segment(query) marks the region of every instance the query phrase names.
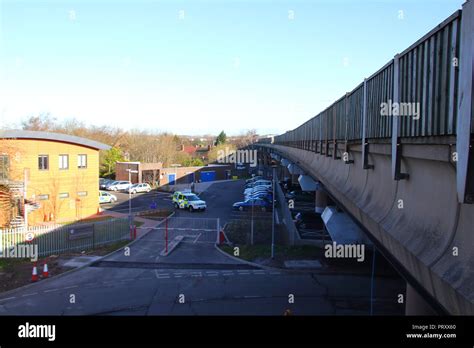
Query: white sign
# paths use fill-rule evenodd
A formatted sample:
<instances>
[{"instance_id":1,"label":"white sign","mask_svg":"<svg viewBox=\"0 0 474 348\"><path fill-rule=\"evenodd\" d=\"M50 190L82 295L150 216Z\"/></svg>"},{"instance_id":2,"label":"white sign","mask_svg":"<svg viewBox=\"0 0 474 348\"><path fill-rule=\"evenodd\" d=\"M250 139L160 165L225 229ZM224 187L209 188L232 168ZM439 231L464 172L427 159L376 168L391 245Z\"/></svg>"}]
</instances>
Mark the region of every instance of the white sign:
<instances>
[{"instance_id":1,"label":"white sign","mask_svg":"<svg viewBox=\"0 0 474 348\"><path fill-rule=\"evenodd\" d=\"M27 232L25 236L25 240L26 242L30 242L34 239L35 235L33 232L29 232L28 233Z\"/></svg>"}]
</instances>

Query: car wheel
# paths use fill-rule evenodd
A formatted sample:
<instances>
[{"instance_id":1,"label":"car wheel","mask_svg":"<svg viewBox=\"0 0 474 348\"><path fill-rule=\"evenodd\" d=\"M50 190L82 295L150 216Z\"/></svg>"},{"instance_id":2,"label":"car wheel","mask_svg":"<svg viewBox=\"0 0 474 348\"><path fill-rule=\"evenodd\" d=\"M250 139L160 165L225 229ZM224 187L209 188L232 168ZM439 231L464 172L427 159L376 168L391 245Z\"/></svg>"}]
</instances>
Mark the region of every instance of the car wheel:
<instances>
[{"instance_id":1,"label":"car wheel","mask_svg":"<svg viewBox=\"0 0 474 348\"><path fill-rule=\"evenodd\" d=\"M238 210L239 208L239 211L243 211L244 209L244 207L243 206L239 206Z\"/></svg>"},{"instance_id":2,"label":"car wheel","mask_svg":"<svg viewBox=\"0 0 474 348\"><path fill-rule=\"evenodd\" d=\"M189 206L189 210L190 212L194 212L194 208L191 206Z\"/></svg>"},{"instance_id":3,"label":"car wheel","mask_svg":"<svg viewBox=\"0 0 474 348\"><path fill-rule=\"evenodd\" d=\"M177 203L174 203L174 206L177 210L179 207Z\"/></svg>"}]
</instances>

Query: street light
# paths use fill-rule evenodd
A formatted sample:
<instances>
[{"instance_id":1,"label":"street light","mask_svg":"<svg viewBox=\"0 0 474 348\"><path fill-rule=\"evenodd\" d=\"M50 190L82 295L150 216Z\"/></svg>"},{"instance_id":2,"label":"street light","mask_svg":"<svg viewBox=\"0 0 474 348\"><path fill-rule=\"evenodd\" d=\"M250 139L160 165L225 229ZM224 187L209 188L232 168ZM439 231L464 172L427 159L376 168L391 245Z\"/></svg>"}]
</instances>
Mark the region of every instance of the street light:
<instances>
[{"instance_id":1,"label":"street light","mask_svg":"<svg viewBox=\"0 0 474 348\"><path fill-rule=\"evenodd\" d=\"M271 254L271 258L274 259L274 253L275 233L275 186L276 180L275 182L276 172L276 167L277 167L276 163L273 159L271 162L272 172L272 186L273 190L272 201L272 237Z\"/></svg>"},{"instance_id":2,"label":"street light","mask_svg":"<svg viewBox=\"0 0 474 348\"><path fill-rule=\"evenodd\" d=\"M129 190L129 225L131 229L132 227L132 223L133 221L131 207L131 174L133 173L135 174L139 172L136 170L128 169L126 170L129 174L129 181L130 185Z\"/></svg>"}]
</instances>

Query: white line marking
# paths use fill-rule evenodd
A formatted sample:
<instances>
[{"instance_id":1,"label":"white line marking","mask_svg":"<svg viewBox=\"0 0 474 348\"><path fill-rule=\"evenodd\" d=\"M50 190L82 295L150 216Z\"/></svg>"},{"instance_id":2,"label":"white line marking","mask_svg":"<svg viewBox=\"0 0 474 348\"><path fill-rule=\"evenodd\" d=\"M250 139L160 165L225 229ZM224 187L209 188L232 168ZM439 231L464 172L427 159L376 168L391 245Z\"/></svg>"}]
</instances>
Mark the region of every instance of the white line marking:
<instances>
[{"instance_id":1,"label":"white line marking","mask_svg":"<svg viewBox=\"0 0 474 348\"><path fill-rule=\"evenodd\" d=\"M71 286L63 288L63 290L74 288L77 288L78 286L79 285L75 285Z\"/></svg>"},{"instance_id":2,"label":"white line marking","mask_svg":"<svg viewBox=\"0 0 474 348\"><path fill-rule=\"evenodd\" d=\"M6 298L0 299L0 301L6 301L17 298L15 297L8 297L10 298Z\"/></svg>"},{"instance_id":3,"label":"white line marking","mask_svg":"<svg viewBox=\"0 0 474 348\"><path fill-rule=\"evenodd\" d=\"M237 272L240 274L251 274L249 273L251 272L247 271L238 270Z\"/></svg>"},{"instance_id":4,"label":"white line marking","mask_svg":"<svg viewBox=\"0 0 474 348\"><path fill-rule=\"evenodd\" d=\"M22 295L22 297L33 296L38 294L36 291L35 293L31 293Z\"/></svg>"},{"instance_id":5,"label":"white line marking","mask_svg":"<svg viewBox=\"0 0 474 348\"><path fill-rule=\"evenodd\" d=\"M203 233L199 233L195 240L194 239L193 243L196 243L198 239L199 239L202 234Z\"/></svg>"},{"instance_id":6,"label":"white line marking","mask_svg":"<svg viewBox=\"0 0 474 348\"><path fill-rule=\"evenodd\" d=\"M58 291L61 289L58 288L56 289L44 290L45 293L54 292L54 291Z\"/></svg>"}]
</instances>

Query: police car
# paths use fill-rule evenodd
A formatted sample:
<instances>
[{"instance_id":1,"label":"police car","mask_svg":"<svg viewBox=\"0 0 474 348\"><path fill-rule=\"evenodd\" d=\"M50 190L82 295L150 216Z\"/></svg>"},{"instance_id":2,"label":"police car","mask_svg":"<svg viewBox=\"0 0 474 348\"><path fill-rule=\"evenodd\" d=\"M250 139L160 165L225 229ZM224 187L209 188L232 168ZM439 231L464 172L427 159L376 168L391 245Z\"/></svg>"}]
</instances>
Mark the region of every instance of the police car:
<instances>
[{"instance_id":1,"label":"police car","mask_svg":"<svg viewBox=\"0 0 474 348\"><path fill-rule=\"evenodd\" d=\"M202 200L195 194L191 192L184 192L178 191L173 194L172 201L175 207L179 209L189 209L190 213L196 210L200 210L204 211L207 207L206 202Z\"/></svg>"}]
</instances>

